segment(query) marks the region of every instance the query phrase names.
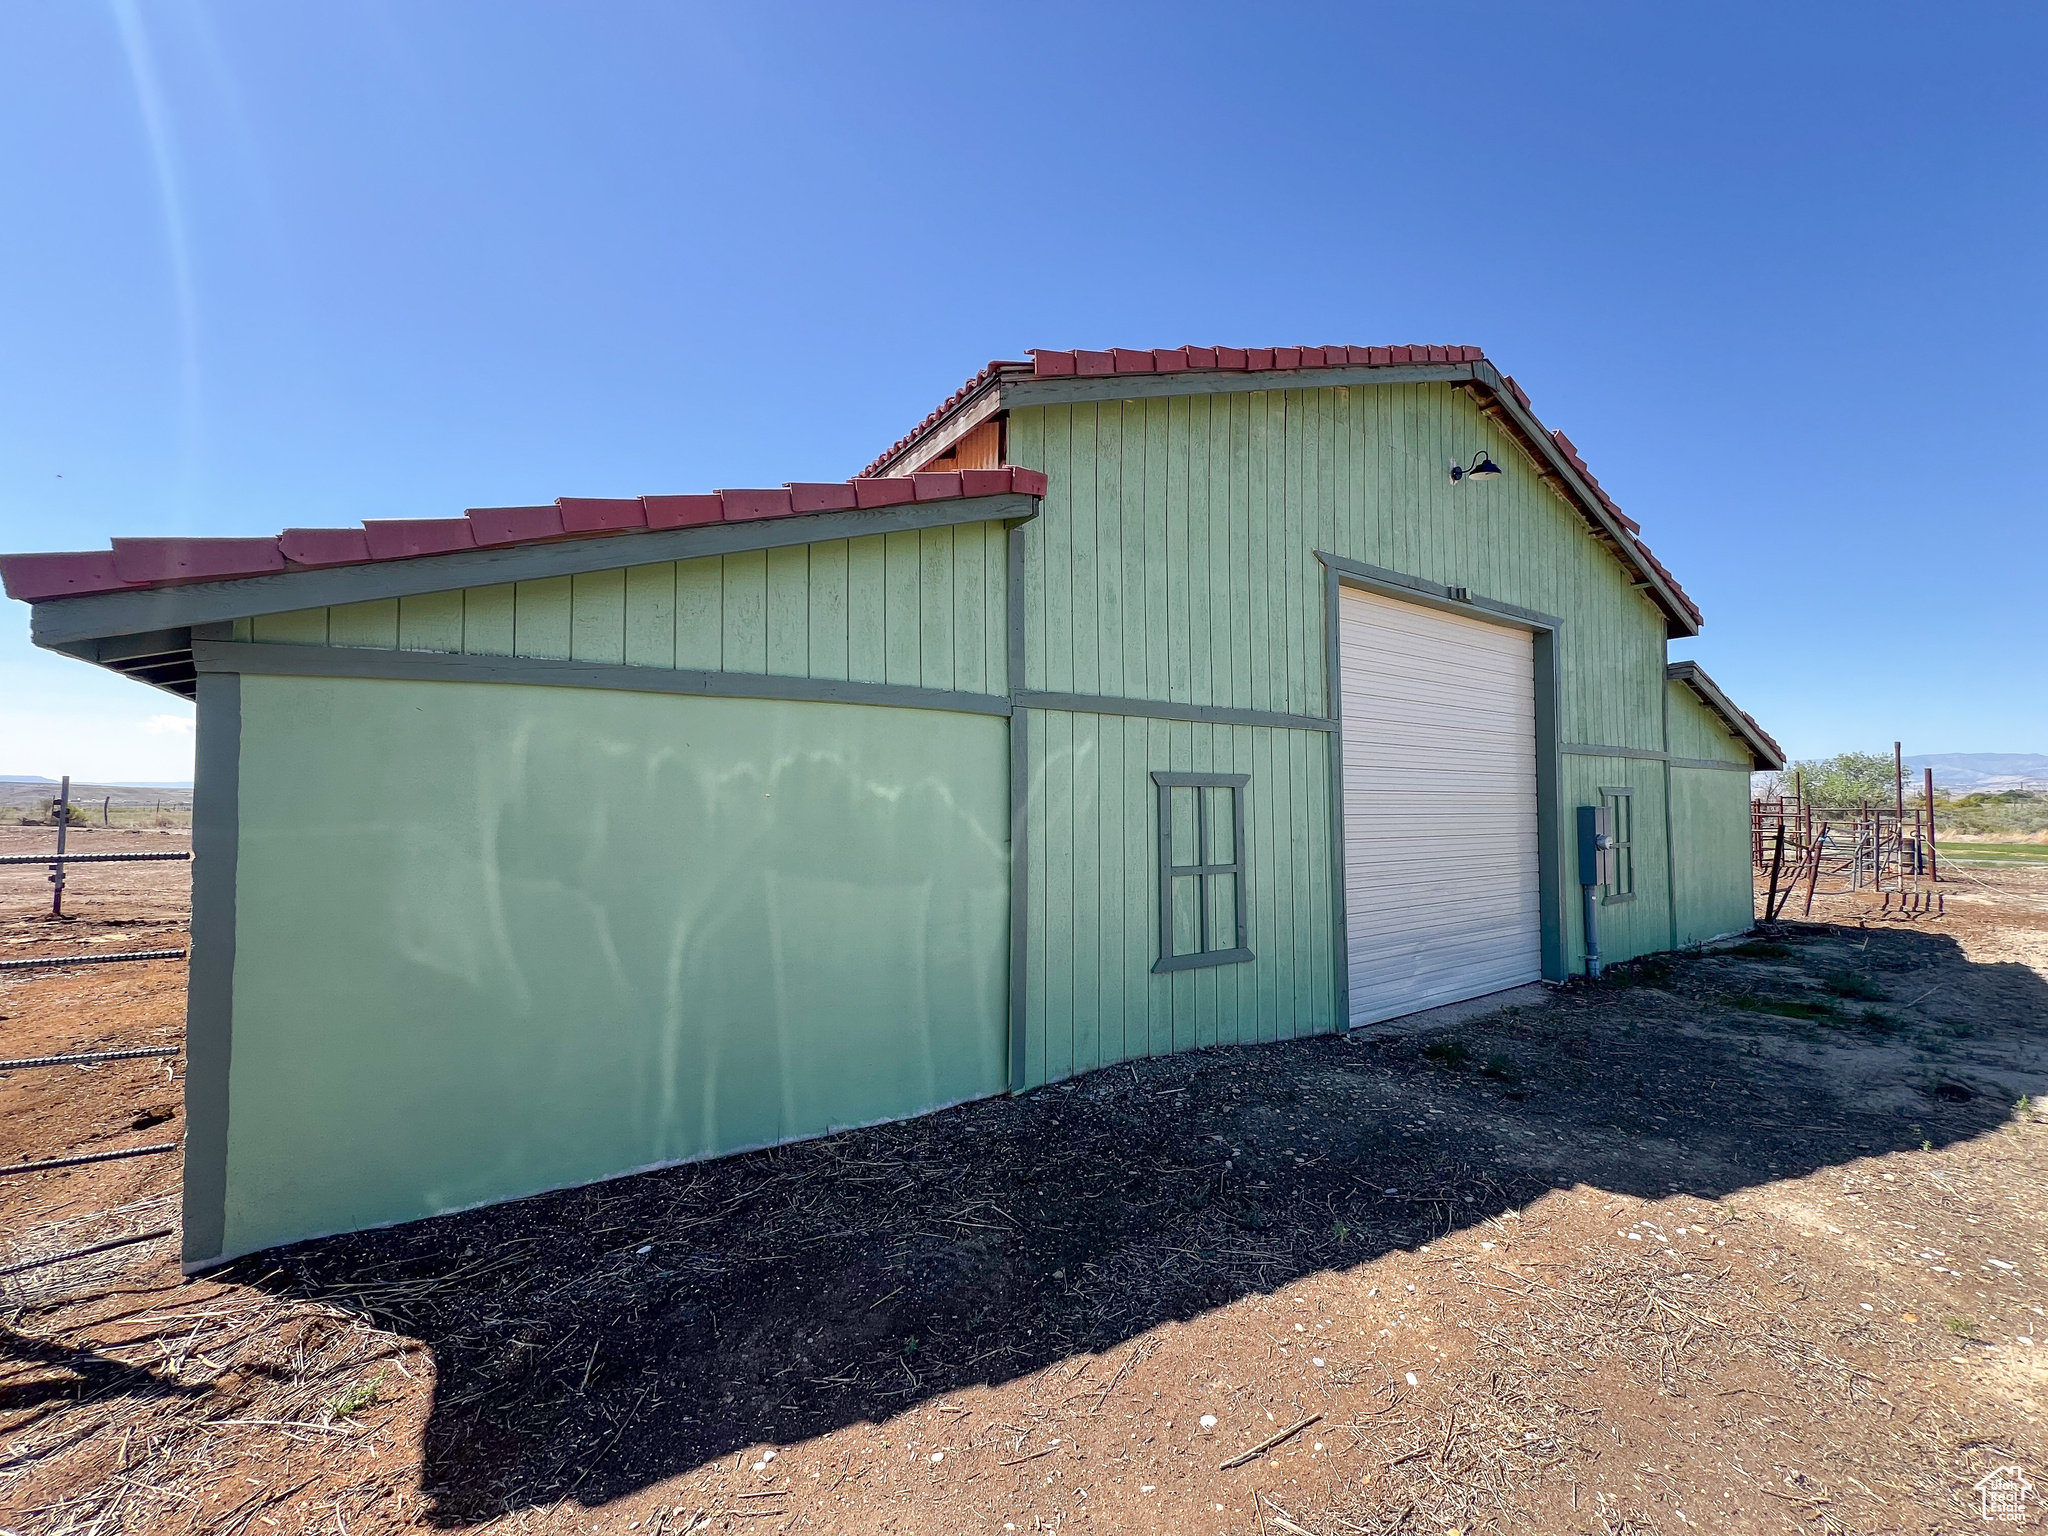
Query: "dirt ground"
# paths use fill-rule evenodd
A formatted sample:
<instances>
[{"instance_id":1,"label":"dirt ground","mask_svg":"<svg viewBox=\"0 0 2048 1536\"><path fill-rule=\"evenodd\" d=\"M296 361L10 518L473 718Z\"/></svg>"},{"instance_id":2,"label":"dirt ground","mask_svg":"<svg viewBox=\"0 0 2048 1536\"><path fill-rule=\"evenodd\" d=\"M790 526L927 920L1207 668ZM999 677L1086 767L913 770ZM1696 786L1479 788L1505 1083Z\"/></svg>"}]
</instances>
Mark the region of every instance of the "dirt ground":
<instances>
[{"instance_id":1,"label":"dirt ground","mask_svg":"<svg viewBox=\"0 0 2048 1536\"><path fill-rule=\"evenodd\" d=\"M0 1524L13 1533L367 1533L425 1526L507 1532L1290 1532L1981 1531L1978 1478L2015 1462L2048 1491L2047 1118L2020 1100L2048 1091L2048 867L1957 870L1944 916L1884 921L1856 897L1821 898L1814 923L1716 954L1670 958L1453 1025L1201 1053L1119 1067L1014 1100L259 1256L187 1283L166 1240L0 1279ZM0 1132L8 1161L172 1139L181 1128L174 1072L150 1061L0 1074ZM184 968L150 963L0 975L0 1048L6 1055L177 1041ZM80 870L67 925L49 923L41 870L0 869L0 954L181 945L185 865ZM11 1262L175 1223L176 1159L160 1156L0 1180ZM0 851L45 846L49 833L3 831Z\"/></svg>"}]
</instances>

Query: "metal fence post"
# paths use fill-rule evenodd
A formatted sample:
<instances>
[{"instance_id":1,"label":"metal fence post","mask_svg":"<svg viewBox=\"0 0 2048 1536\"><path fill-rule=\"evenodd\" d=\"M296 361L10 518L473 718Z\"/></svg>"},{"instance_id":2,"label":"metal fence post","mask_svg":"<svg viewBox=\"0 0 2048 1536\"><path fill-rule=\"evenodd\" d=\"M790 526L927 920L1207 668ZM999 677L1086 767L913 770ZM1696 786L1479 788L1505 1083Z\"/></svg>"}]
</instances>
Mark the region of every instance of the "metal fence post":
<instances>
[{"instance_id":1,"label":"metal fence post","mask_svg":"<svg viewBox=\"0 0 2048 1536\"><path fill-rule=\"evenodd\" d=\"M1929 874L1932 880L1939 882L1937 843L1935 824L1934 776L1932 766L1925 769L1924 789L1927 808L1928 824L1927 839Z\"/></svg>"},{"instance_id":2,"label":"metal fence post","mask_svg":"<svg viewBox=\"0 0 2048 1536\"><path fill-rule=\"evenodd\" d=\"M57 861L51 865L50 880L53 886L52 915L59 918L63 917L62 904L65 875L63 856L65 851L68 828L70 777L66 774L62 779L56 808L57 818Z\"/></svg>"}]
</instances>

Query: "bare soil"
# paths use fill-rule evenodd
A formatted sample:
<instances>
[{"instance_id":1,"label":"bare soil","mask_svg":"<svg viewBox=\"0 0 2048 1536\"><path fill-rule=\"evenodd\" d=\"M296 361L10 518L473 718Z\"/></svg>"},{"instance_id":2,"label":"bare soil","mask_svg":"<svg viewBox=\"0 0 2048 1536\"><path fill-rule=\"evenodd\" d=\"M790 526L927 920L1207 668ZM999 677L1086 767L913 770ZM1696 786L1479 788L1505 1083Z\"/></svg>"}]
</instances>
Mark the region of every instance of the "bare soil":
<instances>
[{"instance_id":1,"label":"bare soil","mask_svg":"<svg viewBox=\"0 0 2048 1536\"><path fill-rule=\"evenodd\" d=\"M1012 1100L263 1255L185 1282L165 1241L0 1278L0 1523L14 1533L360 1533L424 1527L561 1532L984 1532L1955 1531L1984 1529L1973 1482L2012 1462L2048 1489L2047 1117L2017 1103L2048 1090L2048 868L1958 870L1942 918L1883 919L1859 897L1821 898L1812 925L1562 988L1545 1002L1412 1033L1230 1048L1122 1066ZM178 1039L183 966L142 963L0 976L0 1048L7 1056ZM0 1131L8 1160L170 1139L183 1113L163 1065L147 1062L0 1074ZM80 869L66 925L48 922L42 871L0 870L0 954L182 945L184 865ZM12 1262L175 1221L176 1160L162 1156L0 1180Z\"/></svg>"}]
</instances>

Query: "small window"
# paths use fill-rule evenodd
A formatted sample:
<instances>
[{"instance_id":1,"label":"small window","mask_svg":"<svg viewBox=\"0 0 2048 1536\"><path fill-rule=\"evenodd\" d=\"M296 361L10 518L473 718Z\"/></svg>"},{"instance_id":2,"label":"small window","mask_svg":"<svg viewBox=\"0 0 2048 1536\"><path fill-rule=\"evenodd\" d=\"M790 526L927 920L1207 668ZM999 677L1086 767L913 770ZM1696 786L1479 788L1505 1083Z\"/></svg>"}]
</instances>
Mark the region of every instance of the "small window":
<instances>
[{"instance_id":1,"label":"small window","mask_svg":"<svg viewBox=\"0 0 2048 1536\"><path fill-rule=\"evenodd\" d=\"M1247 893L1243 797L1248 775L1155 772L1151 775L1157 787L1160 896L1160 957L1153 968L1155 973L1242 962L1254 958L1247 944Z\"/></svg>"},{"instance_id":2,"label":"small window","mask_svg":"<svg viewBox=\"0 0 2048 1536\"><path fill-rule=\"evenodd\" d=\"M1635 894L1632 843L1633 823L1633 790L1628 787L1601 786L1602 805L1607 809L1610 835L1613 841L1613 879L1603 899L1606 904L1633 901Z\"/></svg>"}]
</instances>

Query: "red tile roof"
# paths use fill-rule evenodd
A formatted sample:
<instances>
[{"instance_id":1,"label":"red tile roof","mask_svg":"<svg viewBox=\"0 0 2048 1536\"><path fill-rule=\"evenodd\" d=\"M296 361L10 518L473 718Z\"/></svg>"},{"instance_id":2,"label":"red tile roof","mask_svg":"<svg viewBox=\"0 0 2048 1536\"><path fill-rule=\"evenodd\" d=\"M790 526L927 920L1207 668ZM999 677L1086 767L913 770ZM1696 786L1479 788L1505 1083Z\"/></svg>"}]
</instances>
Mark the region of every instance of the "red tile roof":
<instances>
[{"instance_id":1,"label":"red tile roof","mask_svg":"<svg viewBox=\"0 0 2048 1536\"><path fill-rule=\"evenodd\" d=\"M1031 349L1031 362L997 360L989 363L862 471L873 474L1000 373L1023 377L1057 377L1197 371L1262 371L1338 367L1386 367L1422 363L1454 363L1482 361L1482 349L1466 346L1303 347L1251 349L1185 346L1172 349L1110 349L1106 351Z\"/></svg>"},{"instance_id":2,"label":"red tile roof","mask_svg":"<svg viewBox=\"0 0 2048 1536\"><path fill-rule=\"evenodd\" d=\"M1198 347L1140 350L1129 349L1052 351L1033 349L1033 374L1037 377L1084 376L1200 370L1256 371L1354 367L1381 367L1425 363L1464 363L1484 360L1480 348L1465 346L1407 346L1363 347L1342 346L1254 348Z\"/></svg>"},{"instance_id":3,"label":"red tile roof","mask_svg":"<svg viewBox=\"0 0 2048 1536\"><path fill-rule=\"evenodd\" d=\"M1002 373L1028 374L1033 366L1024 362L996 360L989 363L932 411L915 427L860 472L864 476L871 476L920 436L949 414L980 388Z\"/></svg>"},{"instance_id":4,"label":"red tile roof","mask_svg":"<svg viewBox=\"0 0 2048 1536\"><path fill-rule=\"evenodd\" d=\"M1031 363L993 360L862 471L870 476L889 464L986 385L998 378L1100 377L1129 374L1205 371L1255 372L1305 369L1402 367L1423 364L1471 364L1485 361L1483 350L1473 346L1406 345L1245 348L1185 346L1171 349L1030 350ZM1697 627L1703 621L1700 609L1640 537L1641 525L1625 514L1603 489L1569 438L1553 429L1549 439L1583 479L1601 505L1626 531L1626 538L1643 563L1656 572ZM1500 379L1524 411L1535 418L1528 395L1510 375Z\"/></svg>"},{"instance_id":5,"label":"red tile roof","mask_svg":"<svg viewBox=\"0 0 2048 1536\"><path fill-rule=\"evenodd\" d=\"M1788 760L1782 748L1776 741L1756 720L1750 713L1738 707L1737 712L1758 737L1768 744L1779 759L1781 767Z\"/></svg>"},{"instance_id":6,"label":"red tile roof","mask_svg":"<svg viewBox=\"0 0 2048 1536\"><path fill-rule=\"evenodd\" d=\"M776 490L734 490L705 495L613 499L565 498L546 506L471 509L462 519L372 520L359 529L289 529L275 539L121 539L108 551L0 556L0 573L8 595L27 601L255 575L299 567L342 565L419 557L465 549L882 506L1016 490L1042 495L1045 478L1030 471L1002 469L884 478L875 474L978 392L1001 377L1089 377L1198 371L1240 372L1480 363L1483 351L1472 346L1346 346L1315 347L1032 350L1030 362L992 360L851 482L792 484ZM1701 611L1640 537L1640 526L1611 500L1567 436L1552 430L1550 440L1622 529L1634 555L1659 576L1697 626ZM1511 376L1500 380L1533 419L1529 398Z\"/></svg>"},{"instance_id":7,"label":"red tile roof","mask_svg":"<svg viewBox=\"0 0 2048 1536\"><path fill-rule=\"evenodd\" d=\"M865 479L841 483L792 484L773 490L726 490L710 494L613 499L563 498L551 505L471 509L461 518L372 520L357 528L288 529L273 538L166 538L114 539L111 550L0 555L0 571L8 596L25 601L246 577L299 568L326 567L413 558L471 549L819 513L1016 492L1042 497L1046 477L1029 469L1008 469Z\"/></svg>"}]
</instances>

